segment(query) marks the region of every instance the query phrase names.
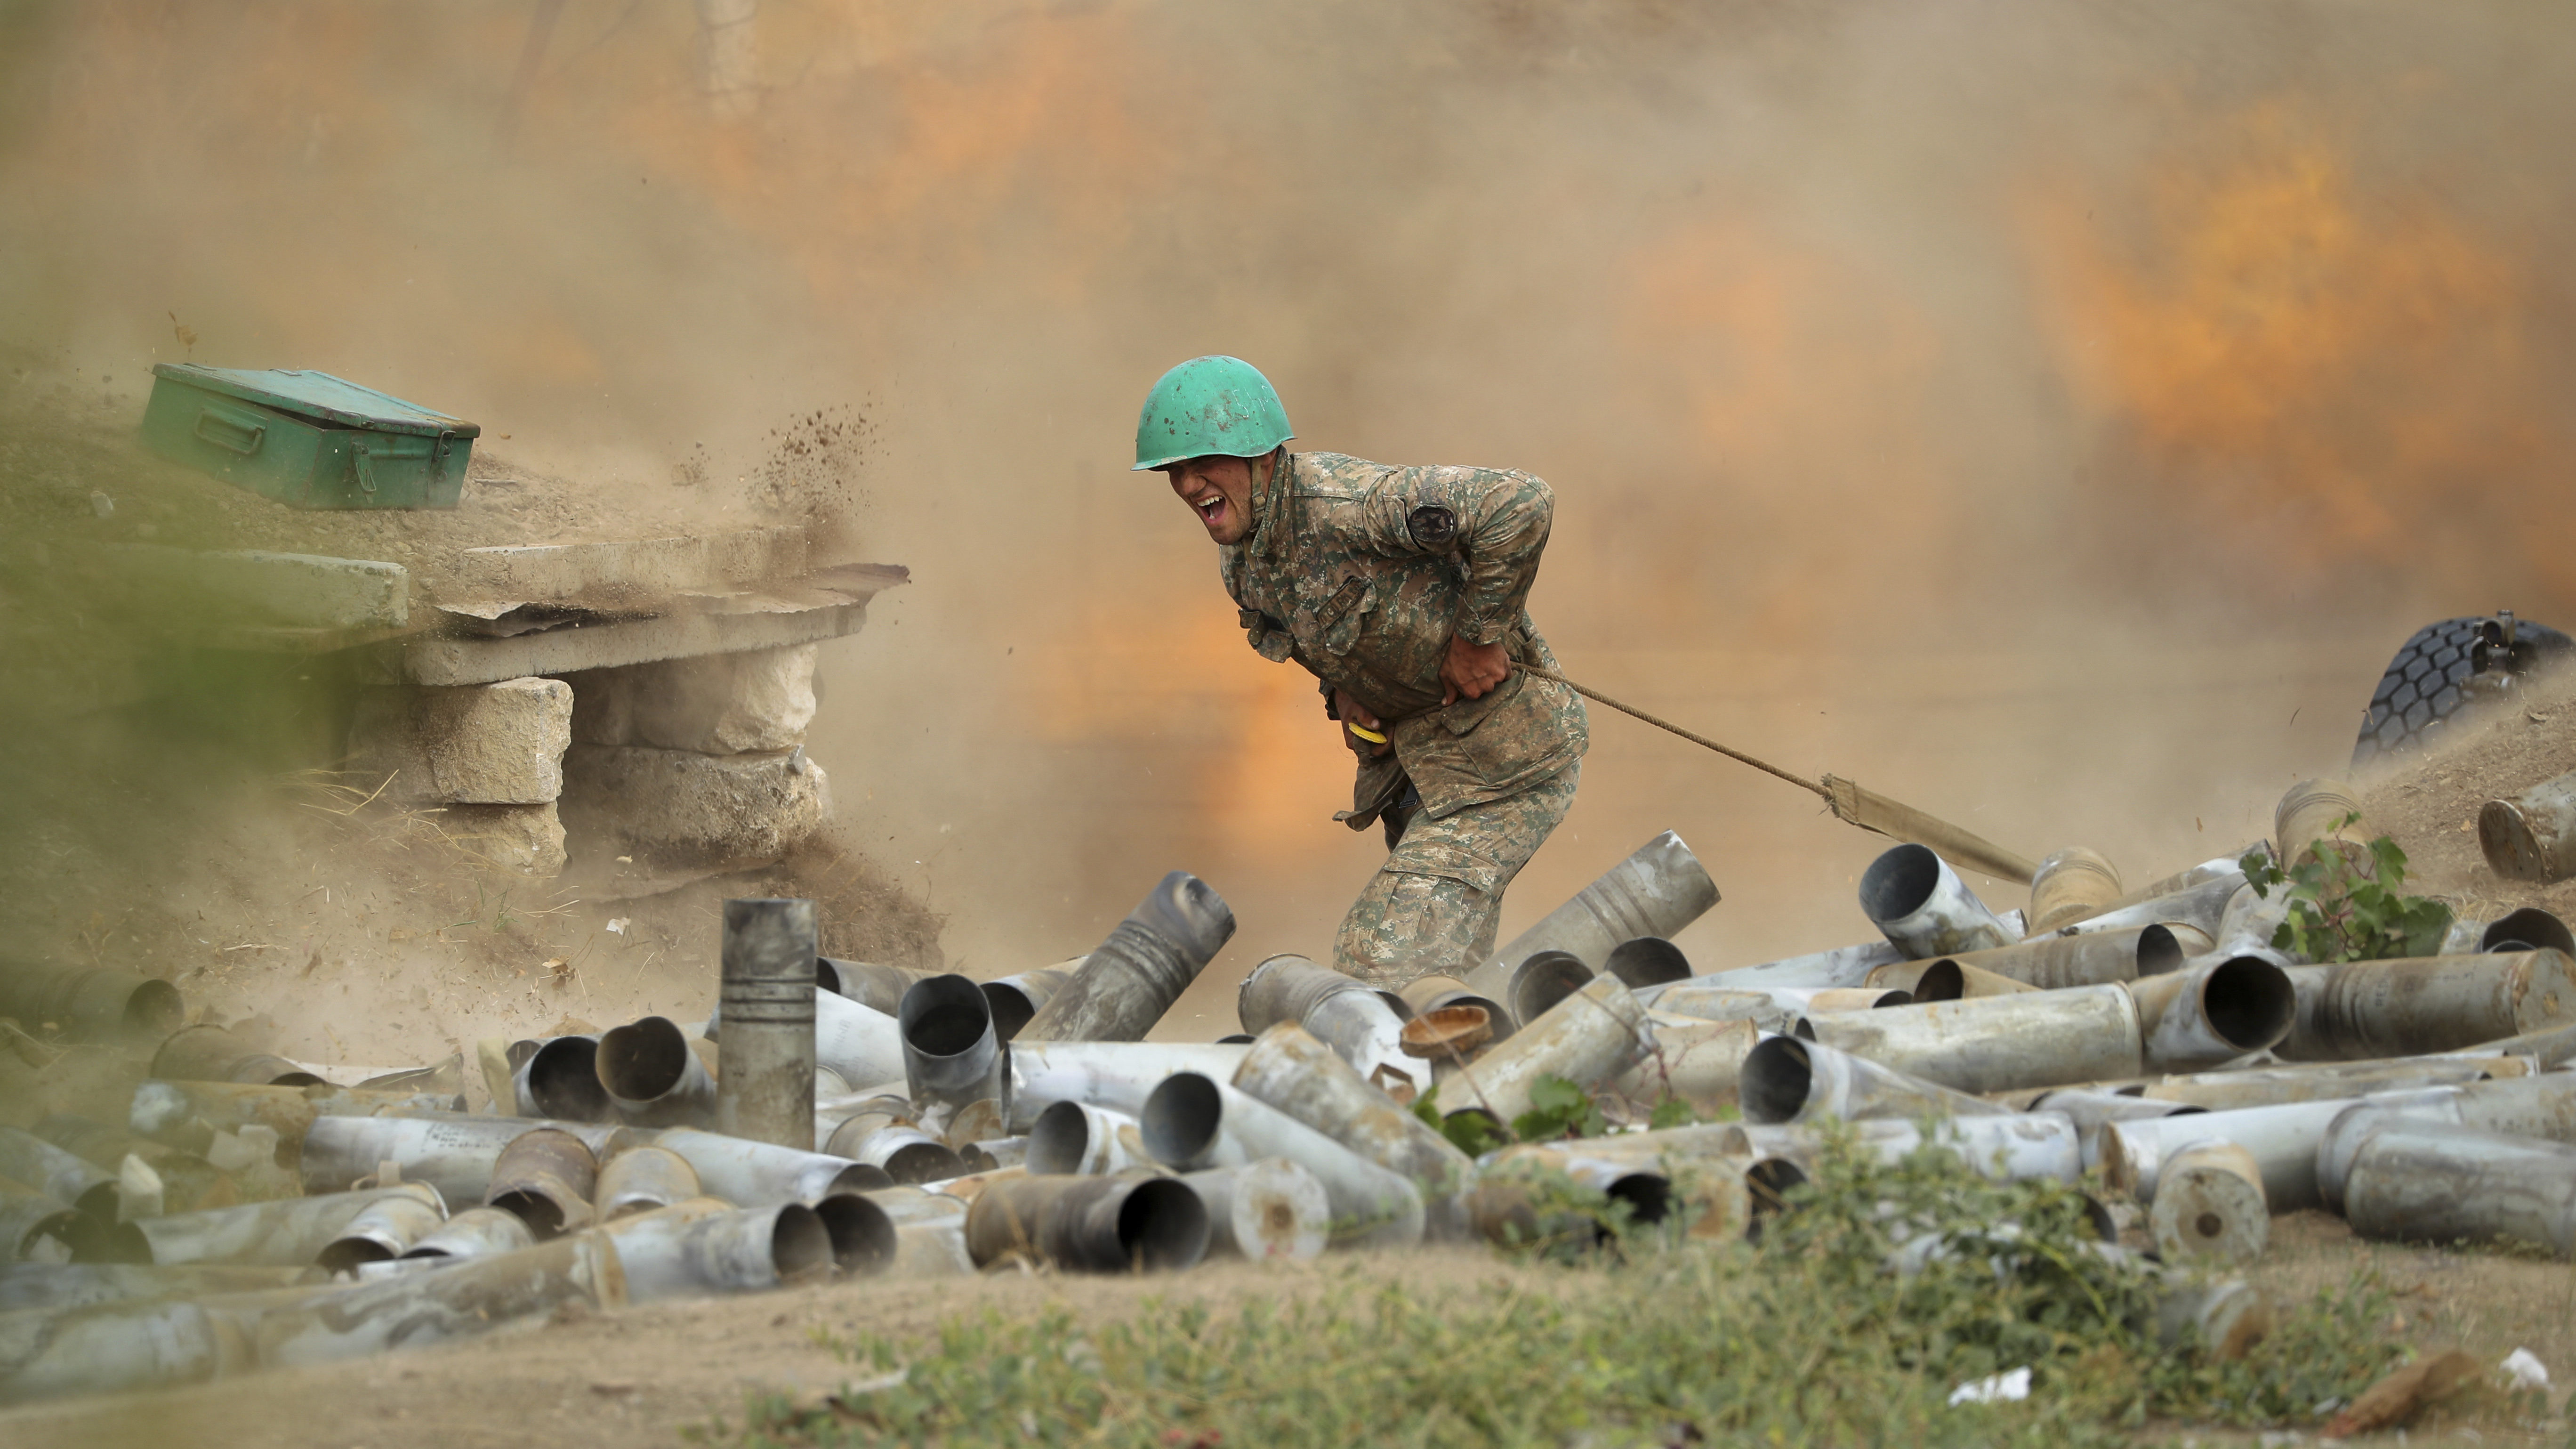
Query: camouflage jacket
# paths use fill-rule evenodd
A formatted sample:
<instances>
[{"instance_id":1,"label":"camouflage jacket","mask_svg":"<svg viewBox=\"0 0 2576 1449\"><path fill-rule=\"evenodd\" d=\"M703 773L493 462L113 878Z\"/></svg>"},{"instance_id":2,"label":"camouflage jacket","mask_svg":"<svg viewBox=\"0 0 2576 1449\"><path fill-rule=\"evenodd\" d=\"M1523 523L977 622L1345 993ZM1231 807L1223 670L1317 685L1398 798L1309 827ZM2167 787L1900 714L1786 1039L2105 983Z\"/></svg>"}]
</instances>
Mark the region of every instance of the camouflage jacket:
<instances>
[{"instance_id":1,"label":"camouflage jacket","mask_svg":"<svg viewBox=\"0 0 2576 1449\"><path fill-rule=\"evenodd\" d=\"M1409 775L1433 819L1520 791L1556 773L1585 752L1589 738L1581 699L1564 686L1515 672L1493 692L1443 707L1439 669L1453 633L1475 644L1505 641L1514 659L1554 671L1554 661L1524 610L1552 520L1553 496L1545 482L1526 473L1467 467L1396 467L1329 453L1289 453L1255 505L1256 528L1242 543L1221 547L1221 575L1253 647L1272 661L1296 660L1331 688L1346 691L1388 724L1393 753L1361 764L1353 810L1338 818L1361 829L1388 807Z\"/></svg>"}]
</instances>

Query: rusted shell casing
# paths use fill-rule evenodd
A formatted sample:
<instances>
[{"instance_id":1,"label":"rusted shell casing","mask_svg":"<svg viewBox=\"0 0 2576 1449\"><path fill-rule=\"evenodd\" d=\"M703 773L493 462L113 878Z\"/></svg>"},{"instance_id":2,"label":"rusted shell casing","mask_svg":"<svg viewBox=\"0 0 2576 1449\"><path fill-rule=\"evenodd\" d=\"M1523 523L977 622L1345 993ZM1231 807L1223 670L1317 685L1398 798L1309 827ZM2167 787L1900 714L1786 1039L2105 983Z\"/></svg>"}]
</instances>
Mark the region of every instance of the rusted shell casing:
<instances>
[{"instance_id":1,"label":"rusted shell casing","mask_svg":"<svg viewBox=\"0 0 2576 1449\"><path fill-rule=\"evenodd\" d=\"M2214 938L2187 923L2147 923L2116 931L2039 937L2000 949L1931 958L1931 966L1944 961L2041 989L2126 982L2179 971L2191 958L2209 952Z\"/></svg>"},{"instance_id":2,"label":"rusted shell casing","mask_svg":"<svg viewBox=\"0 0 2576 1449\"><path fill-rule=\"evenodd\" d=\"M398 1256L404 1260L449 1259L463 1260L513 1252L536 1245L537 1239L520 1215L493 1207L474 1207L455 1213L436 1228L420 1237Z\"/></svg>"},{"instance_id":3,"label":"rusted shell casing","mask_svg":"<svg viewBox=\"0 0 2576 1449\"><path fill-rule=\"evenodd\" d=\"M2117 904L2093 916L2059 927L2057 935L2088 935L2135 930L2157 924L2189 926L2215 941L2229 903L2245 886L2245 876L2230 862L2224 870L2178 890Z\"/></svg>"},{"instance_id":4,"label":"rusted shell casing","mask_svg":"<svg viewBox=\"0 0 2576 1449\"><path fill-rule=\"evenodd\" d=\"M2142 1059L2137 1006L2121 985L2092 986L1808 1017L1816 1041L1959 1092L1982 1093L2083 1082L2136 1075Z\"/></svg>"},{"instance_id":5,"label":"rusted shell casing","mask_svg":"<svg viewBox=\"0 0 2576 1449\"><path fill-rule=\"evenodd\" d=\"M1641 936L1622 943L1611 951L1603 969L1635 990L1686 979L1693 973L1687 955L1671 941L1659 936Z\"/></svg>"},{"instance_id":6,"label":"rusted shell casing","mask_svg":"<svg viewBox=\"0 0 2576 1449\"><path fill-rule=\"evenodd\" d=\"M31 1187L106 1223L119 1218L118 1176L19 1127L0 1125L0 1177Z\"/></svg>"},{"instance_id":7,"label":"rusted shell casing","mask_svg":"<svg viewBox=\"0 0 2576 1449\"><path fill-rule=\"evenodd\" d=\"M640 1126L712 1126L716 1117L717 1084L679 1026L665 1017L649 1016L601 1035L594 1064L597 1077L616 1120Z\"/></svg>"},{"instance_id":8,"label":"rusted shell casing","mask_svg":"<svg viewBox=\"0 0 2576 1449\"><path fill-rule=\"evenodd\" d=\"M913 968L817 956L815 964L815 984L821 988L889 1015L896 1014L903 996L915 982L944 973L932 968Z\"/></svg>"},{"instance_id":9,"label":"rusted shell casing","mask_svg":"<svg viewBox=\"0 0 2576 1449\"><path fill-rule=\"evenodd\" d=\"M2315 1160L2319 1197L2329 1209L2339 1210L2351 1154L2363 1136L2380 1125L2400 1121L2409 1130L2437 1131L2452 1127L2576 1145L2576 1078L2560 1072L2518 1078L2373 1095L2335 1117L2320 1137Z\"/></svg>"},{"instance_id":10,"label":"rusted shell casing","mask_svg":"<svg viewBox=\"0 0 2576 1449\"><path fill-rule=\"evenodd\" d=\"M2482 805L2477 821L2480 847L2492 871L2507 879L2540 882L2558 881L2576 869L2576 771L2553 778L2510 798L2490 799Z\"/></svg>"},{"instance_id":11,"label":"rusted shell casing","mask_svg":"<svg viewBox=\"0 0 2576 1449\"><path fill-rule=\"evenodd\" d=\"M2044 858L2032 879L2027 925L2031 936L2046 933L2098 913L2120 899L2123 893L2117 868L2102 854L2083 847L2071 847Z\"/></svg>"},{"instance_id":12,"label":"rusted shell casing","mask_svg":"<svg viewBox=\"0 0 2576 1449\"><path fill-rule=\"evenodd\" d=\"M1617 978L1603 976L1593 980L1469 1065L1459 1076L1466 1089L1443 1093L1445 1111L1483 1110L1507 1127L1531 1108L1530 1093L1542 1076L1560 1076L1587 1090L1625 1074L1654 1048L1647 1010Z\"/></svg>"},{"instance_id":13,"label":"rusted shell casing","mask_svg":"<svg viewBox=\"0 0 2576 1449\"><path fill-rule=\"evenodd\" d=\"M1699 1021L1677 1018L1657 1021L1654 1026L1655 1048L1633 1067L1611 1081L1612 1088L1631 1100L1649 1104L1676 1097L1704 1116L1737 1106L1743 1063L1762 1034L1752 1021Z\"/></svg>"},{"instance_id":14,"label":"rusted shell casing","mask_svg":"<svg viewBox=\"0 0 2576 1449\"><path fill-rule=\"evenodd\" d=\"M381 1197L363 1207L314 1258L314 1265L335 1276L354 1273L363 1264L390 1260L402 1255L420 1239L443 1225L447 1216L442 1203L411 1195L398 1194Z\"/></svg>"},{"instance_id":15,"label":"rusted shell casing","mask_svg":"<svg viewBox=\"0 0 2576 1449\"><path fill-rule=\"evenodd\" d=\"M2183 1147L2207 1138L2234 1142L2251 1154L2259 1167L2269 1208L2275 1215L2321 1205L2316 1169L2317 1147L2329 1124L2352 1103L2350 1099L2331 1099L2109 1123L2102 1129L2099 1157L2108 1186L2143 1203L2152 1203L2164 1159Z\"/></svg>"},{"instance_id":16,"label":"rusted shell casing","mask_svg":"<svg viewBox=\"0 0 2576 1449\"><path fill-rule=\"evenodd\" d=\"M2507 953L2546 948L2576 956L2576 935L2559 916L2540 907L2520 907L2490 921L2456 919L2438 954L2451 955Z\"/></svg>"},{"instance_id":17,"label":"rusted shell casing","mask_svg":"<svg viewBox=\"0 0 2576 1449\"><path fill-rule=\"evenodd\" d=\"M2272 961L2259 956L2243 955L2205 961L2184 970L2124 983L2138 1007L2146 1065L2159 1070L2189 1070L2214 1066L2271 1048L2289 1034L2296 1016L2296 994L2288 975Z\"/></svg>"},{"instance_id":18,"label":"rusted shell casing","mask_svg":"<svg viewBox=\"0 0 2576 1449\"><path fill-rule=\"evenodd\" d=\"M2454 1127L2417 1130L2410 1123L2391 1123L2370 1133L2354 1150L2344 1190L2344 1214L2356 1233L2369 1238L2444 1242L2510 1239L2546 1248L2562 1258L2576 1256L2576 1149L2564 1144Z\"/></svg>"},{"instance_id":19,"label":"rusted shell casing","mask_svg":"<svg viewBox=\"0 0 2576 1449\"><path fill-rule=\"evenodd\" d=\"M57 1198L6 1180L0 1180L0 1265L52 1261L97 1262L105 1245L105 1224Z\"/></svg>"},{"instance_id":20,"label":"rusted shell casing","mask_svg":"<svg viewBox=\"0 0 2576 1449\"><path fill-rule=\"evenodd\" d=\"M1928 847L1909 843L1887 850L1864 872L1859 887L1861 908L1894 946L1914 960L2012 945L2019 937L1977 898L1950 866Z\"/></svg>"},{"instance_id":21,"label":"rusted shell casing","mask_svg":"<svg viewBox=\"0 0 2576 1449\"><path fill-rule=\"evenodd\" d=\"M1209 1224L1207 1255L1244 1258L1257 1261L1313 1259L1328 1245L1331 1214L1328 1198L1321 1184L1304 1168L1286 1158L1267 1158L1243 1165L1185 1174L1178 1178L1200 1196Z\"/></svg>"},{"instance_id":22,"label":"rusted shell casing","mask_svg":"<svg viewBox=\"0 0 2576 1449\"><path fill-rule=\"evenodd\" d=\"M2576 1021L2576 959L2546 948L2529 952L2374 961L2288 969L2298 998L2295 1025L2275 1050L2285 1060L2302 1061L2375 1059L2463 1049Z\"/></svg>"},{"instance_id":23,"label":"rusted shell casing","mask_svg":"<svg viewBox=\"0 0 2576 1449\"><path fill-rule=\"evenodd\" d=\"M1186 871L1169 873L1083 962L1071 979L1022 1029L1029 1038L1051 1041L1141 1041L1236 930L1235 915L1214 889Z\"/></svg>"},{"instance_id":24,"label":"rusted shell casing","mask_svg":"<svg viewBox=\"0 0 2576 1449\"><path fill-rule=\"evenodd\" d=\"M254 1049L226 1029L208 1024L183 1028L170 1035L156 1052L147 1074L160 1079L231 1082L259 1085L301 1086L323 1084L323 1078L282 1057Z\"/></svg>"},{"instance_id":25,"label":"rusted shell casing","mask_svg":"<svg viewBox=\"0 0 2576 1449\"><path fill-rule=\"evenodd\" d=\"M972 1260L979 1268L1014 1254L1080 1271L1111 1272L1183 1269L1198 1263L1205 1253L1210 1234L1207 1211L1199 1194L1175 1178L1024 1176L990 1183L975 1199L965 1218L965 1238Z\"/></svg>"},{"instance_id":26,"label":"rusted shell casing","mask_svg":"<svg viewBox=\"0 0 2576 1449\"><path fill-rule=\"evenodd\" d=\"M591 1202L597 1182L597 1160L590 1146L570 1133L554 1128L538 1127L513 1139L497 1158L484 1197L484 1204L521 1215L540 1242L590 1225L593 1213Z\"/></svg>"},{"instance_id":27,"label":"rusted shell casing","mask_svg":"<svg viewBox=\"0 0 2576 1449\"><path fill-rule=\"evenodd\" d=\"M1010 1061L1013 1079L1007 1128L1018 1133L1030 1130L1038 1113L1056 1101L1073 1100L1137 1116L1152 1089L1175 1071L1198 1071L1219 1080L1230 1080L1245 1058L1249 1045L1153 1042L1059 1042L1024 1040L1013 1043Z\"/></svg>"},{"instance_id":28,"label":"rusted shell casing","mask_svg":"<svg viewBox=\"0 0 2576 1449\"><path fill-rule=\"evenodd\" d=\"M1151 1159L1145 1150L1135 1119L1127 1114L1070 1100L1053 1103L1041 1113L1029 1134L1025 1163L1030 1173L1040 1175L1109 1175L1136 1168L1152 1169Z\"/></svg>"},{"instance_id":29,"label":"rusted shell casing","mask_svg":"<svg viewBox=\"0 0 2576 1449\"><path fill-rule=\"evenodd\" d=\"M901 1092L877 1089L829 1099L817 1099L816 1110L818 1152L855 1159L857 1147L884 1127L899 1125L918 1126L922 1115Z\"/></svg>"},{"instance_id":30,"label":"rusted shell casing","mask_svg":"<svg viewBox=\"0 0 2576 1449\"><path fill-rule=\"evenodd\" d=\"M1469 1004L1485 1007L1491 1015L1500 1018L1500 1004L1478 995L1459 977L1439 972L1414 978L1399 988L1397 993L1406 1005L1408 1018L1448 1005Z\"/></svg>"},{"instance_id":31,"label":"rusted shell casing","mask_svg":"<svg viewBox=\"0 0 2576 1449\"><path fill-rule=\"evenodd\" d=\"M1183 1172L1245 1163L1268 1157L1285 1157L1310 1171L1322 1186L1332 1207L1335 1246L1402 1247L1418 1242L1425 1232L1426 1212L1421 1194L1410 1179L1363 1157L1313 1127L1232 1087L1193 1071L1173 1074L1152 1091L1138 1116L1140 1136L1149 1154L1162 1165Z\"/></svg>"},{"instance_id":32,"label":"rusted shell casing","mask_svg":"<svg viewBox=\"0 0 2576 1449\"><path fill-rule=\"evenodd\" d=\"M1605 966L1612 951L1626 941L1649 936L1670 939L1720 902L1719 890L1679 835L1667 830L1645 844L1463 976L1470 989L1505 1008L1515 1026L1524 1026ZM1573 958L1571 962L1547 955L1553 951Z\"/></svg>"},{"instance_id":33,"label":"rusted shell casing","mask_svg":"<svg viewBox=\"0 0 2576 1449\"><path fill-rule=\"evenodd\" d=\"M795 898L728 899L724 905L719 1004L725 1068L717 1083L715 1131L791 1151L812 1144L812 1100L818 1053L819 996L843 999L816 986L818 925L813 901Z\"/></svg>"},{"instance_id":34,"label":"rusted shell casing","mask_svg":"<svg viewBox=\"0 0 2576 1449\"><path fill-rule=\"evenodd\" d=\"M642 1212L652 1211L702 1195L697 1176L686 1160L664 1148L639 1144L619 1150L601 1164L592 1194L595 1220L605 1223Z\"/></svg>"},{"instance_id":35,"label":"rusted shell casing","mask_svg":"<svg viewBox=\"0 0 2576 1449\"><path fill-rule=\"evenodd\" d=\"M1627 1207L1631 1223L1648 1226L1664 1222L1674 1204L1672 1179L1658 1168L1632 1160L1589 1156L1584 1142L1508 1147L1489 1160L1468 1203L1474 1231L1490 1241L1503 1244L1531 1242L1549 1229L1539 1210L1541 1194L1533 1191L1547 1174L1559 1175ZM1733 1219L1733 1236L1741 1237L1750 1204L1720 1199L1720 1215ZM1728 1236L1722 1225L1708 1236ZM1735 1193L1742 1194L1741 1180L1734 1181Z\"/></svg>"},{"instance_id":36,"label":"rusted shell casing","mask_svg":"<svg viewBox=\"0 0 2576 1449\"><path fill-rule=\"evenodd\" d=\"M2164 1262L2178 1264L2194 1259L2241 1264L2259 1259L2268 1242L2269 1211L2258 1162L2239 1144L2213 1139L2185 1145L2163 1162L2148 1215L2149 1232Z\"/></svg>"},{"instance_id":37,"label":"rusted shell casing","mask_svg":"<svg viewBox=\"0 0 2576 1449\"><path fill-rule=\"evenodd\" d=\"M1903 998L1884 1004L1895 1005L2011 994L2042 989L1980 968L1961 965L1957 958L1938 958L1928 961L1894 963L1874 969L1868 976L1867 988L1891 992Z\"/></svg>"},{"instance_id":38,"label":"rusted shell casing","mask_svg":"<svg viewBox=\"0 0 2576 1449\"><path fill-rule=\"evenodd\" d=\"M1012 1041L1043 1006L1062 990L1079 964L1078 960L1061 965L1041 968L981 983L994 1019L996 1034L1006 1043Z\"/></svg>"},{"instance_id":39,"label":"rusted shell casing","mask_svg":"<svg viewBox=\"0 0 2576 1449\"><path fill-rule=\"evenodd\" d=\"M1320 1133L1369 1162L1396 1173L1413 1183L1423 1202L1427 1230L1433 1237L1456 1238L1466 1226L1457 1201L1473 1174L1473 1162L1441 1134L1372 1085L1317 1037L1285 1021L1263 1031L1229 1079L1237 1091Z\"/></svg>"},{"instance_id":40,"label":"rusted shell casing","mask_svg":"<svg viewBox=\"0 0 2576 1449\"><path fill-rule=\"evenodd\" d=\"M1833 1119L1862 1120L1878 1118L1912 1121L1930 1117L2004 1115L2010 1108L1909 1076L1894 1069L1829 1047L1787 1036L1769 1036L1753 1046L1744 1062L1740 1090L1744 1121L1767 1124Z\"/></svg>"},{"instance_id":41,"label":"rusted shell casing","mask_svg":"<svg viewBox=\"0 0 2576 1449\"><path fill-rule=\"evenodd\" d=\"M389 1187L248 1204L141 1220L134 1224L150 1247L150 1262L163 1266L194 1263L304 1267L312 1264L363 1210L387 1197L409 1197L444 1213L445 1202L428 1184L408 1182Z\"/></svg>"},{"instance_id":42,"label":"rusted shell casing","mask_svg":"<svg viewBox=\"0 0 2576 1449\"><path fill-rule=\"evenodd\" d=\"M2343 780L2320 777L2295 783L2276 804L2273 840L2276 858L2291 866L2312 853L2317 842L2325 841L2367 873L2371 863L2365 843L2380 833L2363 817L2346 825L2346 820L2363 814L2357 789Z\"/></svg>"},{"instance_id":43,"label":"rusted shell casing","mask_svg":"<svg viewBox=\"0 0 2576 1449\"><path fill-rule=\"evenodd\" d=\"M606 1122L614 1116L614 1104L600 1077L598 1063L600 1036L585 1034L542 1039L512 1075L515 1106L521 1116L563 1121Z\"/></svg>"},{"instance_id":44,"label":"rusted shell casing","mask_svg":"<svg viewBox=\"0 0 2576 1449\"><path fill-rule=\"evenodd\" d=\"M814 1208L792 1202L742 1210L716 1199L702 1197L624 1219L599 1230L614 1241L625 1274L629 1301L639 1303L769 1290L794 1283L822 1281L837 1272L870 1273L883 1270L895 1252L895 1228L882 1209L860 1196L841 1196Z\"/></svg>"},{"instance_id":45,"label":"rusted shell casing","mask_svg":"<svg viewBox=\"0 0 2576 1449\"><path fill-rule=\"evenodd\" d=\"M912 984L899 1002L896 1021L903 1040L905 1075L913 1101L961 1106L978 1101L994 1101L1006 1107L1007 1063L986 996L974 982L960 974L926 975Z\"/></svg>"},{"instance_id":46,"label":"rusted shell casing","mask_svg":"<svg viewBox=\"0 0 2576 1449\"><path fill-rule=\"evenodd\" d=\"M337 1192L373 1178L380 1162L397 1162L405 1182L430 1183L451 1204L483 1203L502 1152L522 1135L544 1126L576 1135L596 1153L611 1152L628 1141L649 1140L643 1129L509 1117L442 1114L418 1117L317 1117L305 1138L298 1172L307 1193Z\"/></svg>"},{"instance_id":47,"label":"rusted shell casing","mask_svg":"<svg viewBox=\"0 0 2576 1449\"><path fill-rule=\"evenodd\" d=\"M14 965L0 971L0 1016L14 1020L32 1032L51 1024L67 1039L82 1042L121 1040L145 1042L167 1038L184 1024L185 1006L180 992L169 982L122 970Z\"/></svg>"}]
</instances>

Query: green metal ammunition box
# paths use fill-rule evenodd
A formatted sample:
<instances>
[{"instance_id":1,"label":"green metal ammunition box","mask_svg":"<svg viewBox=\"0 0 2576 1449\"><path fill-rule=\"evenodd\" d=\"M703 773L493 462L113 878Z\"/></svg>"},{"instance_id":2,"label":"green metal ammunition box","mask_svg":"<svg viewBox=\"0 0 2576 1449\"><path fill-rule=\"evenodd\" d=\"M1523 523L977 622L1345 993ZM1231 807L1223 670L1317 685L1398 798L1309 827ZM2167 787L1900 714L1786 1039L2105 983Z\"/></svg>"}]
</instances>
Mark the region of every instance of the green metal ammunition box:
<instances>
[{"instance_id":1,"label":"green metal ammunition box","mask_svg":"<svg viewBox=\"0 0 2576 1449\"><path fill-rule=\"evenodd\" d=\"M292 507L323 509L376 508L454 508L460 497L477 426L335 377L311 371L225 369L166 363L154 365L156 380L142 427L142 440L156 453Z\"/></svg>"}]
</instances>

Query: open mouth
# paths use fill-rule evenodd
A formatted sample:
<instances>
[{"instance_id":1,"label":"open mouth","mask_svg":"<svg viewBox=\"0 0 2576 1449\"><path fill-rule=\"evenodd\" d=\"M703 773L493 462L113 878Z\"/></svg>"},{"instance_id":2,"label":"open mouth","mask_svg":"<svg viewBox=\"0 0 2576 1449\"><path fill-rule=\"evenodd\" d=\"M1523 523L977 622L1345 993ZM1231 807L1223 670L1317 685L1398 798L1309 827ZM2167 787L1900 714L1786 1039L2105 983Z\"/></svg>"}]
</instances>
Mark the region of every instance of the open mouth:
<instances>
[{"instance_id":1,"label":"open mouth","mask_svg":"<svg viewBox=\"0 0 2576 1449\"><path fill-rule=\"evenodd\" d=\"M1193 500L1191 506L1198 512L1204 524L1212 528L1221 523L1226 507L1226 501L1222 493L1213 493L1205 497Z\"/></svg>"}]
</instances>

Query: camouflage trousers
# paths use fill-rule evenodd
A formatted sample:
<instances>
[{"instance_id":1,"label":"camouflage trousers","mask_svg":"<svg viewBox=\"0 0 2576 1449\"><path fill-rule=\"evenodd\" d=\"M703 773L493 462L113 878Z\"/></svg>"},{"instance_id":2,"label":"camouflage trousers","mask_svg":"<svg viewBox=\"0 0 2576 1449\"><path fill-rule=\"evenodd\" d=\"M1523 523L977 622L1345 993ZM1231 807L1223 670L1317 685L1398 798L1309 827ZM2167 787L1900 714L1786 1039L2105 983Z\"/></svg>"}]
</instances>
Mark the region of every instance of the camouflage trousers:
<instances>
[{"instance_id":1,"label":"camouflage trousers","mask_svg":"<svg viewBox=\"0 0 2576 1449\"><path fill-rule=\"evenodd\" d=\"M1342 921L1335 940L1335 970L1381 986L1398 986L1429 973L1459 974L1493 954L1504 889L1563 819L1575 797L1581 763L1578 758L1556 774L1516 794L1463 808L1439 820L1415 814L1383 867L1371 879Z\"/></svg>"}]
</instances>

